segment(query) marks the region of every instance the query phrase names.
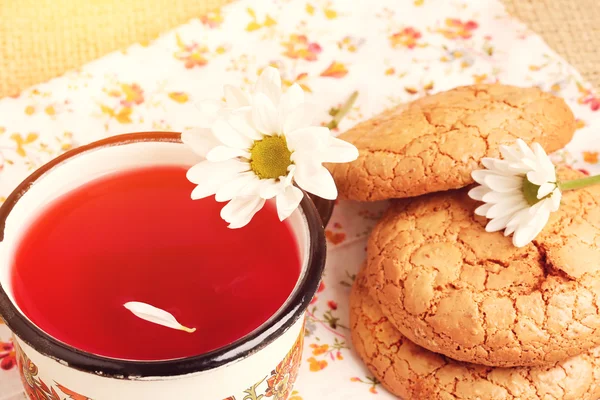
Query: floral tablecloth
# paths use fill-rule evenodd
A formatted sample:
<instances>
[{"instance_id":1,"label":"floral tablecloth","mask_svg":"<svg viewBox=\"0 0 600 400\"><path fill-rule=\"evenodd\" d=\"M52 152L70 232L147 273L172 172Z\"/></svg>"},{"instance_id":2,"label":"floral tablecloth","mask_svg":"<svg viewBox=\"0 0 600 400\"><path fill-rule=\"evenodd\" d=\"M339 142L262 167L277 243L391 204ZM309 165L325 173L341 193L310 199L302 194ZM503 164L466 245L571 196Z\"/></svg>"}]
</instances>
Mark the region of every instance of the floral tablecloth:
<instances>
[{"instance_id":1,"label":"floral tablecloth","mask_svg":"<svg viewBox=\"0 0 600 400\"><path fill-rule=\"evenodd\" d=\"M321 122L329 121L328 112L340 105L354 89L361 93L355 106L338 129L342 131L388 107L459 85L495 81L522 86L537 86L565 98L578 117L578 131L572 143L555 157L580 169L599 171L600 137L600 100L574 69L547 47L540 38L509 17L497 0L378 0L242 0L172 31L152 43L135 45L123 52L111 54L65 76L22 92L19 97L0 99L0 203L29 172L59 154L78 145L115 134L146 130L180 130L194 125L197 112L195 101L220 97L223 83L250 86L262 68L270 64L279 68L286 86L298 81L321 111ZM366 235L386 205L340 202L326 231L329 249L325 279L308 312L306 345L299 380L290 400L391 398L354 355L349 338L347 300L351 283L364 257ZM11 339L7 328L0 324L0 400L22 398Z\"/></svg>"}]
</instances>

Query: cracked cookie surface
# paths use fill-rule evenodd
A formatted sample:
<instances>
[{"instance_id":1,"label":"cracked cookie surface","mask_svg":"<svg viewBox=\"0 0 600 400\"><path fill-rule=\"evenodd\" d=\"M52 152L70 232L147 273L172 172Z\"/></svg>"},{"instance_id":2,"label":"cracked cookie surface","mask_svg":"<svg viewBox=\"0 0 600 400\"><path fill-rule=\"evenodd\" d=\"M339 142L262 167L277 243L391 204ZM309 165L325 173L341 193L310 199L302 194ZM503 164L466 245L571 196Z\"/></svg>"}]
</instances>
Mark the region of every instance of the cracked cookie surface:
<instances>
[{"instance_id":1,"label":"cracked cookie surface","mask_svg":"<svg viewBox=\"0 0 600 400\"><path fill-rule=\"evenodd\" d=\"M538 141L547 152L553 152L565 146L571 139L575 130L575 118L563 100L535 88L521 88L497 84L460 87L452 90L421 98L411 103L387 111L350 129L338 137L353 144L360 150L358 159L350 163L328 165L335 179L341 198L363 201L374 201L395 198L411 197L438 191L460 188L472 183L471 171L478 168L479 162L483 157L499 157L499 144L511 144L519 137L529 144Z\"/></svg>"},{"instance_id":2,"label":"cracked cookie surface","mask_svg":"<svg viewBox=\"0 0 600 400\"><path fill-rule=\"evenodd\" d=\"M418 346L411 342L396 329L385 316L378 305L367 292L364 277L360 272L351 292L350 305L351 335L354 347L369 369L387 390L405 400L597 400L600 396L600 348L596 348L562 362L545 367L524 367L506 368L488 367L456 361Z\"/></svg>"},{"instance_id":3,"label":"cracked cookie surface","mask_svg":"<svg viewBox=\"0 0 600 400\"><path fill-rule=\"evenodd\" d=\"M600 185L564 193L560 209L551 215L549 222L534 242L522 248L513 247L510 237L504 237L502 232L485 232L486 219L474 215L474 209L480 204L468 198L466 190L437 193L418 198L401 200L393 204L371 233L367 249L367 266L370 290L384 312L403 334L418 345L458 360L493 366L531 366L547 364L574 356L600 344L600 267ZM561 168L558 173L563 180L581 177L581 173Z\"/></svg>"}]
</instances>

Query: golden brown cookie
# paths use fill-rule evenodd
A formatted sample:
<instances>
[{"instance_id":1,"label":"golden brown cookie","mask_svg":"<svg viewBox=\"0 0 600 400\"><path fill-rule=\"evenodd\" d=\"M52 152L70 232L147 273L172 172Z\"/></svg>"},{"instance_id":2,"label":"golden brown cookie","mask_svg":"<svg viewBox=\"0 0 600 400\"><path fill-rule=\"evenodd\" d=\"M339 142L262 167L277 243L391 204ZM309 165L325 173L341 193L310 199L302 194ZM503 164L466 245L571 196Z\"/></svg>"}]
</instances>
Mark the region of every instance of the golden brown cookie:
<instances>
[{"instance_id":1,"label":"golden brown cookie","mask_svg":"<svg viewBox=\"0 0 600 400\"><path fill-rule=\"evenodd\" d=\"M458 360L493 366L533 366L547 364L574 356L600 344L600 185L564 193L561 209L551 215L549 223L534 241L522 248L514 248L510 237L504 237L501 232L489 233L484 230L485 219L474 214L477 203L468 197L465 190L434 194L396 202L378 223L369 238L367 267L372 293L384 312L403 334L418 345ZM581 177L579 172L561 170L558 176Z\"/></svg>"},{"instance_id":2,"label":"golden brown cookie","mask_svg":"<svg viewBox=\"0 0 600 400\"><path fill-rule=\"evenodd\" d=\"M563 100L535 88L523 88L494 84L461 87L419 99L407 105L394 108L358 125L341 135L341 139L351 142L360 150L359 158L352 163L329 165L342 198L364 201L411 197L438 191L460 188L472 183L471 171L477 168L482 157L499 157L499 144L511 144L519 137L528 143L539 142L547 152L552 152L565 146L571 139L575 130L575 118Z\"/></svg>"},{"instance_id":3,"label":"golden brown cookie","mask_svg":"<svg viewBox=\"0 0 600 400\"><path fill-rule=\"evenodd\" d=\"M585 353L556 364L545 367L498 368L482 366L456 361L417 346L400 333L386 318L377 304L367 292L363 278L360 273L353 287L350 302L351 335L354 347L371 372L389 391L405 400L597 400L600 396L600 348L596 348Z\"/></svg>"}]
</instances>

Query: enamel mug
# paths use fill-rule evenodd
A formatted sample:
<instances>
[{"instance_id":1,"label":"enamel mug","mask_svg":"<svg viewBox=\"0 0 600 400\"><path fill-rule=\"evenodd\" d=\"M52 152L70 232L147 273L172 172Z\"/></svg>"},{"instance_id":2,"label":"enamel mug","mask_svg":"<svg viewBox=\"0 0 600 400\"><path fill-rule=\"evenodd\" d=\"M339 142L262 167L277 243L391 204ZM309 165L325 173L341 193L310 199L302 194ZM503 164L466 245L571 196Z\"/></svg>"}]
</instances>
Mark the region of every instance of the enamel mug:
<instances>
[{"instance_id":1,"label":"enamel mug","mask_svg":"<svg viewBox=\"0 0 600 400\"><path fill-rule=\"evenodd\" d=\"M318 288L325 261L326 249L322 219L319 213L328 219L333 204L306 196L289 219L301 253L302 271L295 288L281 308L264 324L251 333L224 347L208 353L186 358L158 361L134 361L109 358L81 351L51 337L30 321L15 302L11 288L10 269L16 246L25 229L47 203L73 188L106 174L137 167L164 165L192 165L198 162L198 156L181 143L179 133L150 132L116 136L77 148L49 162L23 181L7 199L0 209L0 313L14 335L19 369L27 397L34 400L74 399L79 400L251 400L264 399L283 400L289 397L298 373L302 355L305 311Z\"/></svg>"}]
</instances>

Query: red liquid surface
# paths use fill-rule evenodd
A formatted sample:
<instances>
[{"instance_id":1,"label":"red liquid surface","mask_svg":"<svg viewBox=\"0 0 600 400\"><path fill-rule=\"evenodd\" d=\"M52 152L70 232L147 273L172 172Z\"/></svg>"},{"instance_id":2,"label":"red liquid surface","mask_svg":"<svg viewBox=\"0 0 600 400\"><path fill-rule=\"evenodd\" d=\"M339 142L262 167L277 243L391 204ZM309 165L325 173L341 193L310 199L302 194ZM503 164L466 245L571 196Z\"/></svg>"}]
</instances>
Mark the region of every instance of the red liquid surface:
<instances>
[{"instance_id":1,"label":"red liquid surface","mask_svg":"<svg viewBox=\"0 0 600 400\"><path fill-rule=\"evenodd\" d=\"M267 204L245 228L229 230L218 214L223 205L212 198L194 201L189 198L193 186L185 177L186 170L181 167L162 166L128 171L92 181L62 196L47 207L24 235L17 250L12 271L14 295L23 312L43 330L57 339L82 350L110 357L139 360L154 360L176 358L201 354L229 344L256 329L276 312L290 295L300 275L299 251L290 227L278 220L274 207ZM164 327L139 319L122 305L130 301L145 302L172 313L182 325L198 329L194 334Z\"/></svg>"}]
</instances>

